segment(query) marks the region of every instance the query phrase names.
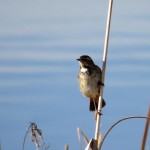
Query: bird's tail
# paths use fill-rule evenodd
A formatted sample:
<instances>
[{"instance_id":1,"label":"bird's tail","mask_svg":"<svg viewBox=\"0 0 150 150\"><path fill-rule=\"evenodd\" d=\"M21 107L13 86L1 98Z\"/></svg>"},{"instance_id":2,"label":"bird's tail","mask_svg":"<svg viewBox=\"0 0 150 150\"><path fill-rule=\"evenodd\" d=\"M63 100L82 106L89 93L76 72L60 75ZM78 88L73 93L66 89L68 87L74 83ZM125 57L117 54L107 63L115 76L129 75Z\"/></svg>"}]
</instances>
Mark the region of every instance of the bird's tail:
<instances>
[{"instance_id":1,"label":"bird's tail","mask_svg":"<svg viewBox=\"0 0 150 150\"><path fill-rule=\"evenodd\" d=\"M90 100L89 110L92 111L94 111L98 109L98 103L93 100Z\"/></svg>"}]
</instances>

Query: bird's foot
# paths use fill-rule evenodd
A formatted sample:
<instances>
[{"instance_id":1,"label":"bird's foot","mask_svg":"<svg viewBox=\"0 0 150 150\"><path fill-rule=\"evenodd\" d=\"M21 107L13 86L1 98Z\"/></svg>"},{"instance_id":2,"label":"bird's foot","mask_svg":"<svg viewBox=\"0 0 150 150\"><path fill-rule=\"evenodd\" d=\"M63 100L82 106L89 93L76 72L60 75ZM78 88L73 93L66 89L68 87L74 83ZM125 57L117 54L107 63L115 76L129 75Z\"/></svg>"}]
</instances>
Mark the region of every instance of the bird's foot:
<instances>
[{"instance_id":1,"label":"bird's foot","mask_svg":"<svg viewBox=\"0 0 150 150\"><path fill-rule=\"evenodd\" d=\"M100 116L103 115L100 110L96 110L95 113L95 118L94 116L95 120L96 123L98 115Z\"/></svg>"},{"instance_id":2,"label":"bird's foot","mask_svg":"<svg viewBox=\"0 0 150 150\"><path fill-rule=\"evenodd\" d=\"M104 86L105 86L104 83L101 82L101 85Z\"/></svg>"},{"instance_id":3,"label":"bird's foot","mask_svg":"<svg viewBox=\"0 0 150 150\"><path fill-rule=\"evenodd\" d=\"M104 83L103 83L99 81L98 83L99 87L100 85L105 86Z\"/></svg>"},{"instance_id":4,"label":"bird's foot","mask_svg":"<svg viewBox=\"0 0 150 150\"><path fill-rule=\"evenodd\" d=\"M102 110L97 110L97 112L96 113L101 116L102 115L103 115L101 111Z\"/></svg>"}]
</instances>

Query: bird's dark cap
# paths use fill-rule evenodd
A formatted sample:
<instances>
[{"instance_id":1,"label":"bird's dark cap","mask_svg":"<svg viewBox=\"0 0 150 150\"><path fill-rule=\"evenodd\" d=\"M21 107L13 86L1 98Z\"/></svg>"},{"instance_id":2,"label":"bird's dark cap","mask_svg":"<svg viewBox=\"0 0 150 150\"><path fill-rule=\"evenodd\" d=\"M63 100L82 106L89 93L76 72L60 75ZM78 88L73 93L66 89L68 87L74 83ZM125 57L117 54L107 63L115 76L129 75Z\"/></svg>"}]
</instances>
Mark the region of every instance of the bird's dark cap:
<instances>
[{"instance_id":1,"label":"bird's dark cap","mask_svg":"<svg viewBox=\"0 0 150 150\"><path fill-rule=\"evenodd\" d=\"M88 55L81 55L83 56L79 56L81 57L77 59L77 61L81 61L86 59L88 59L86 58L91 59Z\"/></svg>"}]
</instances>

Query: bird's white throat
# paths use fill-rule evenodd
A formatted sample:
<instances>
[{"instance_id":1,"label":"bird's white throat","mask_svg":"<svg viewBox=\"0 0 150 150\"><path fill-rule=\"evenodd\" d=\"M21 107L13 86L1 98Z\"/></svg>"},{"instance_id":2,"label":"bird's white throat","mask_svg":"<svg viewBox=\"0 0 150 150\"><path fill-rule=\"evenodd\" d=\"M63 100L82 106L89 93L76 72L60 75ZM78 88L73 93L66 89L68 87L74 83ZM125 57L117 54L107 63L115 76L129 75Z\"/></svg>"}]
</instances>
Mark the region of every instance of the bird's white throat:
<instances>
[{"instance_id":1,"label":"bird's white throat","mask_svg":"<svg viewBox=\"0 0 150 150\"><path fill-rule=\"evenodd\" d=\"M83 67L81 69L82 74L83 73L84 73L88 71L88 69Z\"/></svg>"}]
</instances>

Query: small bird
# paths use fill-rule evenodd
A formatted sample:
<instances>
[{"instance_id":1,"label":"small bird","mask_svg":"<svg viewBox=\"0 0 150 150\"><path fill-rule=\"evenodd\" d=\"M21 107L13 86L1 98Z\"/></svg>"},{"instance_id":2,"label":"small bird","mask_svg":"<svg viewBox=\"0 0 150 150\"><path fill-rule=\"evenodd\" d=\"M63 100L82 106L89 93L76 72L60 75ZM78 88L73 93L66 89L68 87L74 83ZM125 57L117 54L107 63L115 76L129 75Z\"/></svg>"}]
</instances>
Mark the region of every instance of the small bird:
<instances>
[{"instance_id":1,"label":"small bird","mask_svg":"<svg viewBox=\"0 0 150 150\"><path fill-rule=\"evenodd\" d=\"M96 111L98 108L98 104L100 92L100 86L104 86L105 85L101 82L102 76L102 72L100 68L96 65L95 65L93 60L87 55L82 55L84 56L80 56L79 60L78 58L80 69L78 75L78 81L80 90L82 94L90 99L90 103L89 110L92 111ZM103 98L102 102L102 106L103 108L106 104L106 103Z\"/></svg>"}]
</instances>

